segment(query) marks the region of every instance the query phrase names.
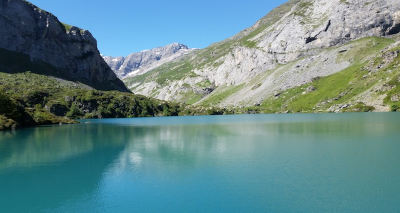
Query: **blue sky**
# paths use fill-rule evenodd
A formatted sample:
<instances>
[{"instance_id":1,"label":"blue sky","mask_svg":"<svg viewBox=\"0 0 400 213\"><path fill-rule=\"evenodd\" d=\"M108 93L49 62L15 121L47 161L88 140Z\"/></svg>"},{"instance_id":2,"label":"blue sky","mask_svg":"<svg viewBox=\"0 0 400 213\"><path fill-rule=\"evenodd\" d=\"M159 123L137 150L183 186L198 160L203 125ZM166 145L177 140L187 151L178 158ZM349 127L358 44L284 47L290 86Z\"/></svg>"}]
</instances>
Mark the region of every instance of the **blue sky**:
<instances>
[{"instance_id":1,"label":"blue sky","mask_svg":"<svg viewBox=\"0 0 400 213\"><path fill-rule=\"evenodd\" d=\"M98 48L102 54L112 56L125 56L131 53L162 46L175 42L181 43L193 48L204 48L213 43L229 38L242 30L251 26L271 10L288 0L261 1L257 0L236 1L218 0L206 0L193 2L185 0L172 0L166 1L156 0L152 1L120 0L70 0L66 1L34 0L28 0L39 7L52 13L61 21L90 31L98 41Z\"/></svg>"}]
</instances>

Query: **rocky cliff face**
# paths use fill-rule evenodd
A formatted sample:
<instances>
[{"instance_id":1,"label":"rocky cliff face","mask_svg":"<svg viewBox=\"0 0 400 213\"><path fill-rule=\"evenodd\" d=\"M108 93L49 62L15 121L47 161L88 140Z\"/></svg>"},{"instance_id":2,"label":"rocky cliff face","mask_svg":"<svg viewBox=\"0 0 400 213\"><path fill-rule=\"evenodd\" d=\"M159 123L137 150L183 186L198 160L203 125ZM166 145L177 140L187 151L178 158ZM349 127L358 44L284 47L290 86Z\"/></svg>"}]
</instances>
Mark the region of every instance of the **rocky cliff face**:
<instances>
[{"instance_id":1,"label":"rocky cliff face","mask_svg":"<svg viewBox=\"0 0 400 213\"><path fill-rule=\"evenodd\" d=\"M175 73L176 69L166 66L154 70L149 74L143 77L144 81L136 81L135 78L125 79L126 83L134 92L166 100L170 100L203 103L212 97L223 99L217 102L223 106L240 104L247 105L261 102L272 95L294 87L309 83L315 78L330 75L346 69L353 64L355 55L347 60L338 61L337 59L342 51L341 46L355 40L366 37L387 37L400 33L400 5L397 0L291 0L272 11L253 26L224 41L213 44L205 49L196 52L193 56L187 57L181 64L189 64L190 71L181 68L179 79ZM212 90L212 94L206 95L198 92L202 90ZM169 69L172 78L162 81ZM196 94L198 99L187 98ZM179 67L176 63L173 67ZM227 91L228 86L232 89Z\"/></svg>"},{"instance_id":2,"label":"rocky cliff face","mask_svg":"<svg viewBox=\"0 0 400 213\"><path fill-rule=\"evenodd\" d=\"M233 47L229 54L223 56L219 60L223 61L222 65L217 68L198 69L196 73L208 76L208 78L214 80L217 85L239 85L248 81L254 76L265 70L269 70L279 64L286 64L308 55L315 55L317 49L331 47L341 45L353 40L365 37L376 36L386 36L398 33L400 32L400 4L394 0L378 0L374 1L364 0L302 0L296 4L288 11L280 19L252 37L245 38L250 45L245 45L237 47ZM253 28L253 32L260 28L259 23Z\"/></svg>"},{"instance_id":3,"label":"rocky cliff face","mask_svg":"<svg viewBox=\"0 0 400 213\"><path fill-rule=\"evenodd\" d=\"M373 1L367 0L303 0L293 7L282 19L250 40L257 43L256 47L260 48L267 52L277 54L281 53L290 55L285 57L276 57L282 62L292 61L294 56L290 53L319 48L329 47L346 43L349 41L365 37L374 36L385 36L400 33L400 5L398 1L394 0L377 0Z\"/></svg>"},{"instance_id":4,"label":"rocky cliff face","mask_svg":"<svg viewBox=\"0 0 400 213\"><path fill-rule=\"evenodd\" d=\"M185 45L177 43L173 43L164 47L160 47L149 50L145 50L137 53L133 53L125 57L119 57L103 56L104 59L119 78L133 77L138 75L142 75L148 71L181 57L196 49L190 49Z\"/></svg>"},{"instance_id":5,"label":"rocky cliff face","mask_svg":"<svg viewBox=\"0 0 400 213\"><path fill-rule=\"evenodd\" d=\"M58 70L51 74L56 75L62 73L70 80L80 81L97 89L128 91L124 84L120 81L101 57L97 48L97 42L89 31L81 29L61 23L55 16L23 0L0 0L0 24L1 28L0 35L0 49L14 53L20 53L30 58L30 63L35 64L40 63L48 65ZM2 66L2 69L7 69L10 71L23 71L21 70L13 70L13 67L18 67L19 65L8 64L8 66ZM36 66L35 71L40 72L47 68Z\"/></svg>"}]
</instances>

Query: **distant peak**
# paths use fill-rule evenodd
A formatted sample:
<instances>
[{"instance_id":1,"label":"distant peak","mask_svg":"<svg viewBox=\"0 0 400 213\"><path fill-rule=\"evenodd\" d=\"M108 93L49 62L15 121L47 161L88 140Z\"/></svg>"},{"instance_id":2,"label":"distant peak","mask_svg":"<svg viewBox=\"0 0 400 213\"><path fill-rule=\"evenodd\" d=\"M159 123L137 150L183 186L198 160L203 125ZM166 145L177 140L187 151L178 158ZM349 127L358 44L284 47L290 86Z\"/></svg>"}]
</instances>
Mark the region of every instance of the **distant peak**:
<instances>
[{"instance_id":1,"label":"distant peak","mask_svg":"<svg viewBox=\"0 0 400 213\"><path fill-rule=\"evenodd\" d=\"M167 47L171 46L174 47L185 48L189 48L185 45L180 43L174 42L176 43L172 43L166 46Z\"/></svg>"}]
</instances>

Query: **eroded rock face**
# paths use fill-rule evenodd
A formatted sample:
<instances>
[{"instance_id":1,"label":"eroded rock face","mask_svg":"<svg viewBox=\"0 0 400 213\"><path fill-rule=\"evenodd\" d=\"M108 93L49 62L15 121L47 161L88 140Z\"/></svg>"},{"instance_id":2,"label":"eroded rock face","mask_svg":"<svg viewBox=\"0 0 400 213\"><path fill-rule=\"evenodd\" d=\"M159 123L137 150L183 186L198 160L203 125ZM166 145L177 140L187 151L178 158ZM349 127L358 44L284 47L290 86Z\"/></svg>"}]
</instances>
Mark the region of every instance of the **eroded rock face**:
<instances>
[{"instance_id":1,"label":"eroded rock face","mask_svg":"<svg viewBox=\"0 0 400 213\"><path fill-rule=\"evenodd\" d=\"M82 30L76 27L65 26L53 15L23 0L0 0L0 24L1 28L0 35L0 48L29 55L32 61L41 61L69 72L71 76L75 76L80 79L84 79L91 86L100 89L128 91L124 84L120 81L101 57L97 48L97 41L88 30Z\"/></svg>"},{"instance_id":2,"label":"eroded rock face","mask_svg":"<svg viewBox=\"0 0 400 213\"><path fill-rule=\"evenodd\" d=\"M103 56L104 59L109 65L112 69L121 79L127 77L132 77L143 74L150 70L155 68L163 64L174 60L188 54L195 49L189 48L185 45L177 43L173 43L164 47L160 47L149 50L145 50L137 53L133 53L125 57L119 57Z\"/></svg>"},{"instance_id":3,"label":"eroded rock face","mask_svg":"<svg viewBox=\"0 0 400 213\"><path fill-rule=\"evenodd\" d=\"M368 0L303 0L292 8L291 12L287 14L279 21L265 30L254 39L258 42L257 46L267 51L275 53L289 53L316 48L327 47L345 43L349 41L365 37L374 36L385 36L399 33L400 25L399 17L400 13L400 5L398 1L394 0L376 0L372 1Z\"/></svg>"}]
</instances>

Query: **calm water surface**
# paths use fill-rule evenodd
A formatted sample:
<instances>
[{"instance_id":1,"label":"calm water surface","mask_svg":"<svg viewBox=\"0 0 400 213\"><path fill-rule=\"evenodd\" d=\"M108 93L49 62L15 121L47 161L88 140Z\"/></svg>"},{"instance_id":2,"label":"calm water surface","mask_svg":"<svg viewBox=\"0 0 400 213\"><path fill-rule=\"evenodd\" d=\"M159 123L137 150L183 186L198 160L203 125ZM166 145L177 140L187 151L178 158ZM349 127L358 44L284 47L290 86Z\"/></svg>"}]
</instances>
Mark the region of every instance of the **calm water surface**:
<instances>
[{"instance_id":1,"label":"calm water surface","mask_svg":"<svg viewBox=\"0 0 400 213\"><path fill-rule=\"evenodd\" d=\"M249 115L116 119L92 120L90 124L51 126L0 132L0 212L400 212L400 113L355 113L349 114Z\"/></svg>"}]
</instances>

